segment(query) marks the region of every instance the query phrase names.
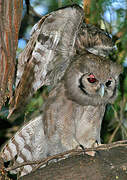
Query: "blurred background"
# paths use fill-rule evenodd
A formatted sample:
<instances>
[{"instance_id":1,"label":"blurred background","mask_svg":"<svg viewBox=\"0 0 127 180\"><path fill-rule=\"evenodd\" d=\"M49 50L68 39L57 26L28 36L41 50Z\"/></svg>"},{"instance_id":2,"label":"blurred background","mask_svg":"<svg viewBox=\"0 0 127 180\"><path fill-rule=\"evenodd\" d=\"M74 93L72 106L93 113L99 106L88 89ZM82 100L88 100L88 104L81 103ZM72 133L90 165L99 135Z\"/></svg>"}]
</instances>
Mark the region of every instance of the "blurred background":
<instances>
[{"instance_id":1,"label":"blurred background","mask_svg":"<svg viewBox=\"0 0 127 180\"><path fill-rule=\"evenodd\" d=\"M101 135L102 143L111 143L109 142L125 139L127 139L127 0L98 0L97 2L93 1L90 2L90 12L89 23L94 24L98 26L108 32L112 37L115 42L116 47L116 51L112 55L112 59L123 66L124 71L120 78L119 90L117 99L113 105L107 105L107 106L103 122L102 127ZM32 26L43 16L59 8L74 4L78 4L83 8L83 0L30 0L29 15L28 13L27 8L25 1L23 3L23 9L21 26L19 34L19 37L17 53L17 60L20 53L25 47L29 39ZM12 136L19 128L24 121L31 118L31 116L36 115L40 111L43 104L48 95L48 91L46 87L43 87L37 91L37 92L33 97L25 109L25 113L20 115L17 119L11 120L7 119L8 111L8 101L5 105L0 112L0 146Z\"/></svg>"}]
</instances>

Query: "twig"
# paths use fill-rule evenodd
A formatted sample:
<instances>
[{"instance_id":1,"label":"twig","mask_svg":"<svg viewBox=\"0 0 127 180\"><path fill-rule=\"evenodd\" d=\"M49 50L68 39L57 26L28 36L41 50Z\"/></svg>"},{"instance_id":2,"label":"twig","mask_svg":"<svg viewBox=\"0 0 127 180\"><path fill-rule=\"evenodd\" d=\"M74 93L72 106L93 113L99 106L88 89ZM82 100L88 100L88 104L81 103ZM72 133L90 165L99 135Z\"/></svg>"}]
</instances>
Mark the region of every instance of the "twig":
<instances>
[{"instance_id":1,"label":"twig","mask_svg":"<svg viewBox=\"0 0 127 180\"><path fill-rule=\"evenodd\" d=\"M111 143L113 140L115 136L121 125L120 119L117 112L112 104L112 108L114 112L114 115L117 122L118 120L118 125L117 126L110 137L108 143Z\"/></svg>"},{"instance_id":2,"label":"twig","mask_svg":"<svg viewBox=\"0 0 127 180\"><path fill-rule=\"evenodd\" d=\"M110 137L109 141L107 142L111 143L113 140L117 132L121 126L121 122L119 122L117 126Z\"/></svg>"},{"instance_id":3,"label":"twig","mask_svg":"<svg viewBox=\"0 0 127 180\"><path fill-rule=\"evenodd\" d=\"M58 0L58 7L61 8L62 6L62 0Z\"/></svg>"},{"instance_id":4,"label":"twig","mask_svg":"<svg viewBox=\"0 0 127 180\"><path fill-rule=\"evenodd\" d=\"M114 113L114 114L116 121L118 121L117 127L115 129L109 139L108 143L111 143L113 140L117 132L122 126L123 116L123 112L125 108L126 102L126 98L125 97L121 100L120 105L120 115L118 115L118 112L116 112L115 108L112 106Z\"/></svg>"},{"instance_id":5,"label":"twig","mask_svg":"<svg viewBox=\"0 0 127 180\"><path fill-rule=\"evenodd\" d=\"M33 15L39 17L37 18L42 18L42 15L38 14L30 4L29 8Z\"/></svg>"}]
</instances>

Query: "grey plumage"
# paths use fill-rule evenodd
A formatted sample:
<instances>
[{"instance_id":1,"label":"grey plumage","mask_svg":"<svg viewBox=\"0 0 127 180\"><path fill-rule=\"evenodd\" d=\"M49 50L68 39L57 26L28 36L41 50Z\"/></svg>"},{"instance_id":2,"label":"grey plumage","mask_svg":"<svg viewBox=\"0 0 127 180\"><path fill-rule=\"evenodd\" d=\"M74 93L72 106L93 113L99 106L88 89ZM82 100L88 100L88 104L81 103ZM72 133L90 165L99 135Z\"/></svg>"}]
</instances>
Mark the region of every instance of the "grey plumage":
<instances>
[{"instance_id":1,"label":"grey plumage","mask_svg":"<svg viewBox=\"0 0 127 180\"><path fill-rule=\"evenodd\" d=\"M9 117L15 111L20 112L27 103L31 95L44 85L50 85L54 88L62 78L73 58L76 54L86 50L94 54L102 56L107 56L110 51L112 50L114 45L110 36L104 31L97 27L93 25L87 25L84 20L85 16L84 14L84 10L77 5L73 5L58 10L47 15L40 20L34 27L32 31L30 39L26 47L20 55L18 61L16 83L16 88L14 96L10 102L10 110ZM22 95L24 98L23 100Z\"/></svg>"},{"instance_id":2,"label":"grey plumage","mask_svg":"<svg viewBox=\"0 0 127 180\"><path fill-rule=\"evenodd\" d=\"M77 50L81 51L86 49L88 51L96 55L103 56L103 57L108 56L110 52L114 49L114 44L112 40L112 39L108 33L101 29L93 25L89 24L87 24L83 22L79 31L78 32L76 41L75 46Z\"/></svg>"},{"instance_id":3,"label":"grey plumage","mask_svg":"<svg viewBox=\"0 0 127 180\"><path fill-rule=\"evenodd\" d=\"M75 148L81 144L85 148L94 146L95 142L101 143L100 138L101 125L103 117L105 111L105 107L107 103L111 103L115 100L117 93L117 89L118 79L119 75L122 71L121 67L107 59L103 57L97 56L88 52L84 52L79 55L74 56L72 62L67 69L67 70L61 81L58 84L50 93L48 98L43 107L43 115L41 115L32 120L27 124L22 127L14 136L3 148L1 152L2 158L6 161L13 159L17 156L15 163L25 162L28 160L39 160L51 155ZM21 176L31 172L34 166L26 165L21 171ZM19 171L19 169L15 171Z\"/></svg>"}]
</instances>

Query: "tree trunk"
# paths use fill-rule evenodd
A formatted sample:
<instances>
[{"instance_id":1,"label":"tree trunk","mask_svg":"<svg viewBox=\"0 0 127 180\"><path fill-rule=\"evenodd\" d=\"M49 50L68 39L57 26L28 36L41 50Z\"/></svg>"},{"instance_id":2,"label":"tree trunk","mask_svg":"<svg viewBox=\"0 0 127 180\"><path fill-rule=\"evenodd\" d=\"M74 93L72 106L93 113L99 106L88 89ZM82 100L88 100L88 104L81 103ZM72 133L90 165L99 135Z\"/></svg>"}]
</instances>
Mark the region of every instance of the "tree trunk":
<instances>
[{"instance_id":1,"label":"tree trunk","mask_svg":"<svg viewBox=\"0 0 127 180\"><path fill-rule=\"evenodd\" d=\"M21 19L22 14L23 0L0 0L0 109L5 102L8 97L11 98L12 96L12 89L14 78L15 73L16 57L16 52L18 41L18 35Z\"/></svg>"}]
</instances>

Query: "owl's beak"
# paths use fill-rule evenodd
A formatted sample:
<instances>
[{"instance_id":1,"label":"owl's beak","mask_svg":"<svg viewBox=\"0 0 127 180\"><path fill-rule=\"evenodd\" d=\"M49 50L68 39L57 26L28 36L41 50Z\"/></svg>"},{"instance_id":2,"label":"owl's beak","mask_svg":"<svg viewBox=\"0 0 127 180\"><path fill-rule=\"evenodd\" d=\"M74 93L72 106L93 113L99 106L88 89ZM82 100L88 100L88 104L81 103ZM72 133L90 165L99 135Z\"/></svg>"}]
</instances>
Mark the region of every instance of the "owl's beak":
<instances>
[{"instance_id":1,"label":"owl's beak","mask_svg":"<svg viewBox=\"0 0 127 180\"><path fill-rule=\"evenodd\" d=\"M99 94L101 97L101 99L104 95L105 89L104 90L104 85L102 83L101 86L99 90Z\"/></svg>"}]
</instances>

